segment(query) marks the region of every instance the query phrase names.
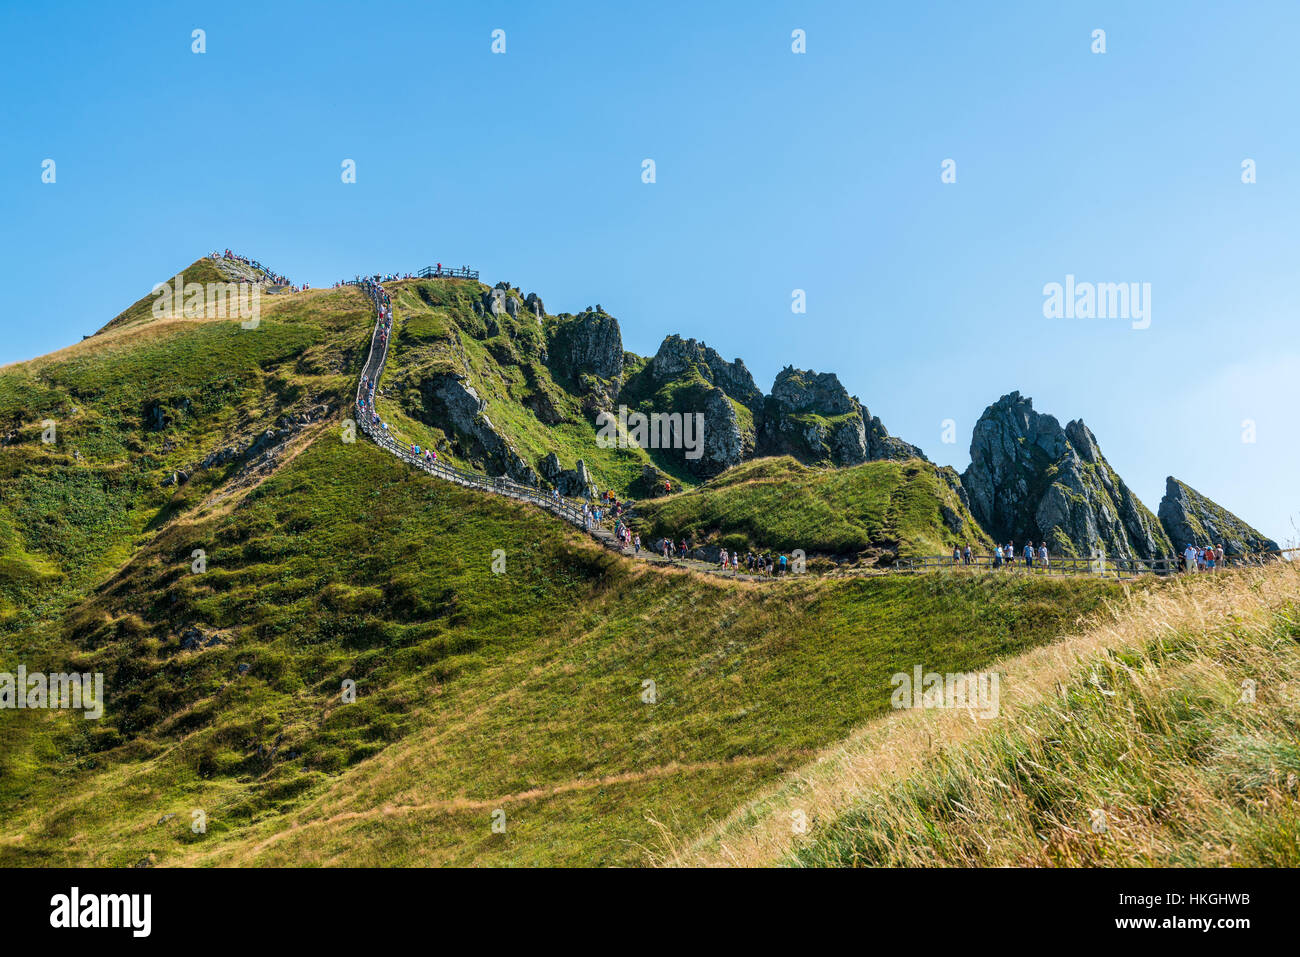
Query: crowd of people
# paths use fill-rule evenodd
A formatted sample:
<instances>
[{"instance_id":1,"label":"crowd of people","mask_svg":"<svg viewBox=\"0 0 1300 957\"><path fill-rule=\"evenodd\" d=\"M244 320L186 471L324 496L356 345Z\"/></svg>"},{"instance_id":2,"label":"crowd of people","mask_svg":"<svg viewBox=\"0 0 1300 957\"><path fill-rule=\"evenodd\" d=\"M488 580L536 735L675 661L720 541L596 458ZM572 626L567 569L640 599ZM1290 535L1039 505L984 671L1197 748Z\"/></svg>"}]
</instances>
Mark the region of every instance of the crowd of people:
<instances>
[{"instance_id":1,"label":"crowd of people","mask_svg":"<svg viewBox=\"0 0 1300 957\"><path fill-rule=\"evenodd\" d=\"M215 251L209 255L214 260L223 260L241 263L246 266L260 271L266 276L270 284L289 287L293 292L301 292L311 287L305 282L299 286L295 286L288 278L269 269L256 260L234 253L228 248L223 251Z\"/></svg>"},{"instance_id":2,"label":"crowd of people","mask_svg":"<svg viewBox=\"0 0 1300 957\"><path fill-rule=\"evenodd\" d=\"M777 551L758 553L747 551L743 556L739 549L729 550L721 547L715 566L723 571L737 573L743 568L750 574L776 577L790 573L795 565L786 554ZM656 544L662 558L670 561L689 558L696 548L684 538L679 543L670 537L665 537ZM633 544L635 554L640 555L641 540L639 535L632 535L629 531L627 540Z\"/></svg>"},{"instance_id":3,"label":"crowd of people","mask_svg":"<svg viewBox=\"0 0 1300 957\"><path fill-rule=\"evenodd\" d=\"M386 349L393 319L393 312L390 297L378 282L367 277L357 282L376 304L379 344ZM375 392L377 383L371 380L368 375L363 374L357 402L358 412L361 417L367 418L371 425L381 428L385 433L388 429L387 422L382 420L375 407ZM412 445L412 454L418 454L416 445ZM436 460L436 453L433 457L427 461Z\"/></svg>"},{"instance_id":4,"label":"crowd of people","mask_svg":"<svg viewBox=\"0 0 1300 957\"><path fill-rule=\"evenodd\" d=\"M356 275L352 280L339 280L334 284L334 288L350 285L365 287L369 285L377 285L384 282L395 281L418 278L409 272L404 274L393 273L383 274L376 274L365 276Z\"/></svg>"},{"instance_id":5,"label":"crowd of people","mask_svg":"<svg viewBox=\"0 0 1300 957\"><path fill-rule=\"evenodd\" d=\"M1213 571L1225 567L1225 554L1223 544L1200 546L1189 543L1179 557L1179 563L1180 571L1191 573Z\"/></svg>"}]
</instances>

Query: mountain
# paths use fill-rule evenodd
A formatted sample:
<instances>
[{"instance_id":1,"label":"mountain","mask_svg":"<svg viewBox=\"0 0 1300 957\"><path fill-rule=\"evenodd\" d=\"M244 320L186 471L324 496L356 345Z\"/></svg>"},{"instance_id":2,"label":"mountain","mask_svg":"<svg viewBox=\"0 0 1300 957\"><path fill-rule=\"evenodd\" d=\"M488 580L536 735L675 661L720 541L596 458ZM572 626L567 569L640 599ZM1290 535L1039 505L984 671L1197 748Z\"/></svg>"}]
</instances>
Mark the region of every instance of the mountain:
<instances>
[{"instance_id":1,"label":"mountain","mask_svg":"<svg viewBox=\"0 0 1300 957\"><path fill-rule=\"evenodd\" d=\"M1063 429L1055 417L1034 411L1031 400L1013 391L988 407L975 425L970 446L971 462L961 479L974 516L997 542L1045 541L1056 554L1089 556L1099 549L1110 557L1151 559L1173 554L1173 546L1159 522L1107 463L1093 434L1081 420L1070 421Z\"/></svg>"},{"instance_id":2,"label":"mountain","mask_svg":"<svg viewBox=\"0 0 1300 957\"><path fill-rule=\"evenodd\" d=\"M1118 584L1085 578L879 576L870 580L805 575L762 586L646 566L617 556L539 509L437 480L361 437L349 443L346 422L374 325L368 300L353 287L264 294L257 328L220 318L153 319L149 309L62 351L0 370L0 671L102 673L107 702L100 721L61 711L0 708L0 864L638 864L664 845L660 822L687 836L753 798L811 753L890 710L890 675L924 661L946 670L970 670L1061 634L1120 594ZM389 283L398 316L381 405L394 430L432 436L450 455L540 469L552 452L568 472L582 456L614 482L637 481L658 450L596 449L586 401L624 388L651 360L622 352L603 309L550 317L537 299L465 281ZM778 509L785 484L802 508L835 501L834 483L883 501L830 516L865 542L943 521L942 505L957 513L950 480L916 459L840 469L769 460L742 464L764 509ZM706 381L744 409L743 377L732 362ZM190 829L195 808L206 814L206 833ZM506 812L506 832L492 830L494 810Z\"/></svg>"},{"instance_id":3,"label":"mountain","mask_svg":"<svg viewBox=\"0 0 1300 957\"><path fill-rule=\"evenodd\" d=\"M643 496L664 475L688 487L756 457L788 456L803 464L850 466L878 460L925 459L920 449L890 435L882 422L844 388L835 375L787 368L777 376L771 395L765 396L740 358L729 361L703 342L671 333L650 358L624 350L619 322L598 304L575 313L548 314L541 298L502 281L494 286L438 280L408 280L389 284L396 308L395 346L377 406L399 433L453 461L531 484L570 490L587 481L621 495ZM702 416L702 444L698 450L687 449L684 442L619 443L615 448L597 444L598 416L625 408L629 415Z\"/></svg>"},{"instance_id":4,"label":"mountain","mask_svg":"<svg viewBox=\"0 0 1300 957\"><path fill-rule=\"evenodd\" d=\"M1176 478L1169 476L1166 481L1166 491L1159 505L1158 514L1162 526L1175 547L1182 548L1189 544L1222 544L1226 555L1237 555L1251 552L1279 550L1279 545L1230 512Z\"/></svg>"}]
</instances>

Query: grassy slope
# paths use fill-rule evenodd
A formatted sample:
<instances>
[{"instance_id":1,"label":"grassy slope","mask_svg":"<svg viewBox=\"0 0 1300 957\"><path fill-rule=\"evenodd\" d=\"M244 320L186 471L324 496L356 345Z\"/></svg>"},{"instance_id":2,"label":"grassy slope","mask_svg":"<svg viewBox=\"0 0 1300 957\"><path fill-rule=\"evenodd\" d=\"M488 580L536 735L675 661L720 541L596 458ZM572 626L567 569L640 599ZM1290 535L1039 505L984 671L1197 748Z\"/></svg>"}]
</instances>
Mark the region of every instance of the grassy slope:
<instances>
[{"instance_id":1,"label":"grassy slope","mask_svg":"<svg viewBox=\"0 0 1300 957\"><path fill-rule=\"evenodd\" d=\"M663 572L617 559L540 513L435 481L364 443L349 446L326 434L234 508L172 524L118 575L70 614L57 639L74 666L105 671L110 711L101 724L62 714L40 715L41 733L5 756L0 859L12 863L129 863L153 855L159 862L542 863L640 862L661 839L653 817L677 834L698 829L811 752L888 707L888 675L922 661L964 669L1055 635L1116 590L1103 582L972 578L853 581L803 580L761 588ZM228 643L200 652L181 652L176 633L190 623L221 634ZM209 834L196 837L183 825L196 806L209 815ZM490 812L501 806L513 823L504 836L490 833ZM208 551L208 572L189 574L189 553L196 546ZM339 705L340 682L358 680L359 702ZM5 736L33 713L7 712L0 719ZM507 574L490 574L491 550L507 553ZM658 683L657 705L639 700L645 678Z\"/></svg>"},{"instance_id":2,"label":"grassy slope","mask_svg":"<svg viewBox=\"0 0 1300 957\"><path fill-rule=\"evenodd\" d=\"M905 556L949 554L954 541L967 541L979 552L988 548L987 538L933 466L918 460L905 462L879 461L841 469L821 469L804 466L787 456L743 463L693 491L639 504L636 511L646 534L716 540L730 549L804 549L806 553L857 554L881 547ZM962 534L955 534L945 525L940 507L944 505L961 518Z\"/></svg>"},{"instance_id":3,"label":"grassy slope","mask_svg":"<svg viewBox=\"0 0 1300 957\"><path fill-rule=\"evenodd\" d=\"M1288 562L1269 567L1187 579L1135 594L1113 607L1094 628L993 665L1003 678L999 717L974 721L962 710L899 711L865 725L679 851L676 862L872 866L1297 866L1300 862L1300 696L1293 681L1300 664L1296 621L1300 597L1300 573ZM796 835L790 823L798 810L812 824L805 836Z\"/></svg>"},{"instance_id":4,"label":"grassy slope","mask_svg":"<svg viewBox=\"0 0 1300 957\"><path fill-rule=\"evenodd\" d=\"M365 342L368 319L365 301L351 290L322 290L296 296L268 297L259 329L245 330L230 320L152 322L107 332L55 354L0 369L0 431L16 430L17 440L0 451L0 564L0 636L1 649L5 633L40 622L123 562L170 517L196 502L225 476L225 469L199 474L180 491L160 486L164 476L197 463L210 451L270 427L283 410L313 401L345 402L352 368ZM146 428L148 406L160 405L171 423L161 432ZM57 441L50 446L41 441L43 420L54 421ZM62 587L49 589L50 578L61 579Z\"/></svg>"},{"instance_id":5,"label":"grassy slope","mask_svg":"<svg viewBox=\"0 0 1300 957\"><path fill-rule=\"evenodd\" d=\"M117 330L127 326L134 326L153 321L152 310L158 297L151 293L138 300L99 330L95 335L100 335L110 330ZM229 281L226 275L213 260L206 257L195 262L167 281L169 285L173 284L178 276L182 283L224 283Z\"/></svg>"},{"instance_id":6,"label":"grassy slope","mask_svg":"<svg viewBox=\"0 0 1300 957\"><path fill-rule=\"evenodd\" d=\"M1118 587L1104 582L945 577L864 581L795 580L765 587L687 577L618 560L539 512L458 489L408 469L364 442L347 446L329 429L248 496L204 504L228 470L199 473L178 491L159 487L162 476L272 424L282 410L310 400L346 401L370 328L365 301L348 289L266 300L258 331L227 321L125 323L67 351L0 371L0 426L19 429L19 442L0 451L0 609L2 659L36 669L105 671L109 712L101 723L58 712L0 711L0 860L8 863L325 862L637 863L670 838L696 831L888 705L888 675L918 663L947 669L974 668L1067 630ZM475 339L464 351L494 356L480 390L503 400L545 383ZM181 651L178 633L195 625L222 642L203 651ZM145 407L157 401L173 421L162 433L145 430ZM196 836L186 827L192 807L209 813L209 833ZM46 447L37 438L43 417L57 420L60 442ZM358 703L339 704L342 679L358 681ZM492 548L507 551L507 575L489 573ZM489 812L507 809L507 834L491 833ZM207 551L208 571L190 574L192 549ZM906 517L915 498L902 493L887 512ZM421 297L429 337L443 317ZM658 682L658 703L640 701L643 680ZM525 333L510 348L528 351Z\"/></svg>"}]
</instances>

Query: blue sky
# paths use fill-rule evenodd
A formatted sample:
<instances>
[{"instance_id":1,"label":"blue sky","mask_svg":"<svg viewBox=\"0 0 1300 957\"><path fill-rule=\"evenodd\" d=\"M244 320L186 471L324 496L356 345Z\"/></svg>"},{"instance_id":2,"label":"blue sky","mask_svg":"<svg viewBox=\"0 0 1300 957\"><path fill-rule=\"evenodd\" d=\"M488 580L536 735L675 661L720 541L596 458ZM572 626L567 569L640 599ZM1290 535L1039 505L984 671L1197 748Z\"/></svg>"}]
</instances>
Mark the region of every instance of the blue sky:
<instances>
[{"instance_id":1,"label":"blue sky","mask_svg":"<svg viewBox=\"0 0 1300 957\"><path fill-rule=\"evenodd\" d=\"M599 303L621 320L626 349L649 354L673 331L704 340L729 358L742 356L765 392L782 365L834 372L891 429L941 463L965 468L971 428L986 404L1017 389L1063 421L1084 418L1114 466L1154 511L1172 473L1282 541L1300 524L1300 430L1297 426L1300 170L1298 4L1100 3L906 4L233 3L7 4L1 11L0 364L49 352L92 332L159 281L213 248L229 246L317 286L358 272L465 263L542 295L552 313ZM1135 331L1125 320L1044 319L1042 286L1070 274L1082 281L1151 283L1151 327ZM807 314L790 312L793 289L806 290ZM191 53L192 30L206 30L207 53ZM341 183L342 160L356 160L357 183ZM806 30L807 53L791 53L793 29ZM940 182L941 162L956 160L957 182ZM1242 184L1241 162L1255 160L1258 182ZM41 183L43 159L56 160L57 182ZM506 54L491 53L493 29L506 31ZM1093 29L1106 30L1106 53L1091 53ZM957 443L941 442L943 420L956 420ZM644 158L656 161L657 182L641 182ZM1255 442L1242 442L1244 419L1255 422Z\"/></svg>"}]
</instances>

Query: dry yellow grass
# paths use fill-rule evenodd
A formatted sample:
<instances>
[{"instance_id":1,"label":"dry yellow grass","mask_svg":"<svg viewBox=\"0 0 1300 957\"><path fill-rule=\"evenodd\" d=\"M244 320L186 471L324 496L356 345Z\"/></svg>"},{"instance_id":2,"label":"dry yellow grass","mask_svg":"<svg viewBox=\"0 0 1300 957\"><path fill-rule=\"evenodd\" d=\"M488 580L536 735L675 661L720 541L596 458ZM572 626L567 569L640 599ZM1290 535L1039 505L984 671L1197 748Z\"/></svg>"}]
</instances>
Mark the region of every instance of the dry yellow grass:
<instances>
[{"instance_id":1,"label":"dry yellow grass","mask_svg":"<svg viewBox=\"0 0 1300 957\"><path fill-rule=\"evenodd\" d=\"M1001 674L1000 716L992 721L954 710L905 710L869 723L706 832L686 840L664 833L673 849L656 863L673 866L766 866L786 860L802 841L792 823L800 813L811 825L832 820L857 803L880 795L942 757L955 764L971 759L973 746L997 724L999 732L1038 737L1028 722L1035 709L1058 699L1070 681L1077 683L1088 669L1124 669L1151 699L1182 682L1232 695L1236 690L1212 655L1195 656L1185 663L1136 672L1113 653L1141 655L1168 638L1222 643L1224 636L1271 635L1278 619L1300 600L1300 572L1293 563L1282 562L1267 567L1180 579L1154 590L1133 594L1081 633L989 666ZM1161 860L1161 832L1148 809L1129 807L1110 811L1126 822L1127 853L1134 861ZM1193 775L1173 766L1159 769L1186 816L1218 816L1216 800ZM1007 863L1093 863L1057 846L1027 853L1024 847L985 848ZM993 796L989 808L970 809L973 820L997 805L997 814L1009 821L1024 812L1009 792ZM1295 785L1281 781L1273 800L1286 802ZM1018 819L1004 830L1033 831ZM1073 764L1073 755L1059 754L1063 767ZM1067 836L1075 829L1063 821L1060 831ZM907 863L937 863L917 856Z\"/></svg>"}]
</instances>

